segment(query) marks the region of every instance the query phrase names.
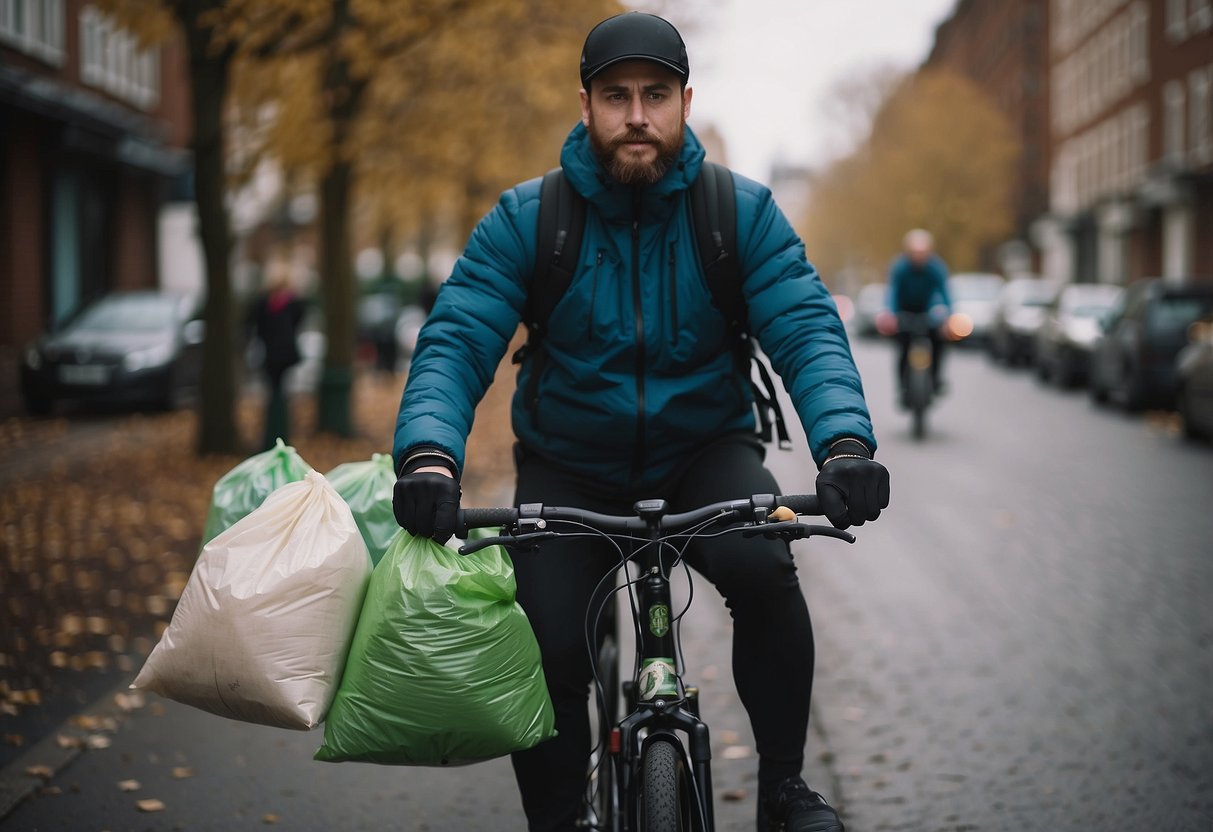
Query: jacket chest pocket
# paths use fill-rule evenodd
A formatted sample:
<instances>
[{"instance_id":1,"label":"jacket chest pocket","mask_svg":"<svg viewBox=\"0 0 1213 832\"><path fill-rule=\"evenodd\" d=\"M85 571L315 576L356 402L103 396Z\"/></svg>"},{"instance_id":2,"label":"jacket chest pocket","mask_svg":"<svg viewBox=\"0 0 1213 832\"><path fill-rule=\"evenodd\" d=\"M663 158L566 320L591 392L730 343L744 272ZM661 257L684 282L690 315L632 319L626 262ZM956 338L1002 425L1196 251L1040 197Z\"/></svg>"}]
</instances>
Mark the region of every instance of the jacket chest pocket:
<instances>
[{"instance_id":1,"label":"jacket chest pocket","mask_svg":"<svg viewBox=\"0 0 1213 832\"><path fill-rule=\"evenodd\" d=\"M629 289L622 273L620 260L602 247L590 251L564 298L556 308L550 328L551 334L562 346L572 352L578 352L595 345L602 347L606 340L617 338L626 320L621 313L629 302L627 297Z\"/></svg>"}]
</instances>

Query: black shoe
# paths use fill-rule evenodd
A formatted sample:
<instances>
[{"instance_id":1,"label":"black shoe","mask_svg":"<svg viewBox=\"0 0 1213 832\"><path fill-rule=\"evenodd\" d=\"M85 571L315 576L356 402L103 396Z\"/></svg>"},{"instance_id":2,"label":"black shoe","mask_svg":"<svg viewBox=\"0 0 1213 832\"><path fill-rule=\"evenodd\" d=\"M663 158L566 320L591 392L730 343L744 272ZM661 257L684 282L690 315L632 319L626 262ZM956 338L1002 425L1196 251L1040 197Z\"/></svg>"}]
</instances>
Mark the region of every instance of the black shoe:
<instances>
[{"instance_id":1,"label":"black shoe","mask_svg":"<svg viewBox=\"0 0 1213 832\"><path fill-rule=\"evenodd\" d=\"M759 794L757 832L845 832L845 828L837 813L820 795L810 789L801 777L793 777L782 782L773 793Z\"/></svg>"}]
</instances>

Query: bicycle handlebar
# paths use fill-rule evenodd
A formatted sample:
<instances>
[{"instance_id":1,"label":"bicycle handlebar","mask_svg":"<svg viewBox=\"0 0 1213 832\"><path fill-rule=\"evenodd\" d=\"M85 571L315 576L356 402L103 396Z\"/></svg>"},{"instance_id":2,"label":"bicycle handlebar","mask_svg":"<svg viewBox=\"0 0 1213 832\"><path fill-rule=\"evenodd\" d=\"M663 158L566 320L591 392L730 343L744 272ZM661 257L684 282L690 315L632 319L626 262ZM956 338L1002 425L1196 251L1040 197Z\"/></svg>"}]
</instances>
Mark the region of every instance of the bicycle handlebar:
<instances>
[{"instance_id":1,"label":"bicycle handlebar","mask_svg":"<svg viewBox=\"0 0 1213 832\"><path fill-rule=\"evenodd\" d=\"M818 498L814 494L778 496L767 494L742 499L719 502L677 514L664 514L664 501L641 501L636 504L637 512L632 515L608 515L570 507L529 504L513 508L477 508L461 509L457 516L456 536L466 538L469 530L474 528L515 526L522 520L534 521L537 528L543 529L548 521L563 521L583 524L608 533L635 533L648 532L655 528L671 533L681 532L717 516L745 521L765 520L774 509L783 505L798 515L822 515Z\"/></svg>"}]
</instances>

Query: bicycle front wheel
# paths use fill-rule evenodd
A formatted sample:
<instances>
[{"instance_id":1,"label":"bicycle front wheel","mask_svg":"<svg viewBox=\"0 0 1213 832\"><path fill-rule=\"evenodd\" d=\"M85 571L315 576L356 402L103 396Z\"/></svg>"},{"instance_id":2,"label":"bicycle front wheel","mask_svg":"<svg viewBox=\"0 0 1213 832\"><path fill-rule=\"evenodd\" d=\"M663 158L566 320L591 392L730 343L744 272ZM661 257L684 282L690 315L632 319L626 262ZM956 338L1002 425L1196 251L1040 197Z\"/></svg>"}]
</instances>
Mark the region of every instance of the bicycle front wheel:
<instances>
[{"instance_id":1,"label":"bicycle front wheel","mask_svg":"<svg viewBox=\"0 0 1213 832\"><path fill-rule=\"evenodd\" d=\"M915 439L923 439L926 433L926 413L932 395L931 380L927 371L919 370L914 370L909 383L909 395L912 414L912 434Z\"/></svg>"},{"instance_id":2,"label":"bicycle front wheel","mask_svg":"<svg viewBox=\"0 0 1213 832\"><path fill-rule=\"evenodd\" d=\"M691 829L691 815L689 803L691 797L690 786L681 754L675 744L665 739L658 738L648 743L644 750L641 763L642 775L637 817L639 832L682 832Z\"/></svg>"}]
</instances>

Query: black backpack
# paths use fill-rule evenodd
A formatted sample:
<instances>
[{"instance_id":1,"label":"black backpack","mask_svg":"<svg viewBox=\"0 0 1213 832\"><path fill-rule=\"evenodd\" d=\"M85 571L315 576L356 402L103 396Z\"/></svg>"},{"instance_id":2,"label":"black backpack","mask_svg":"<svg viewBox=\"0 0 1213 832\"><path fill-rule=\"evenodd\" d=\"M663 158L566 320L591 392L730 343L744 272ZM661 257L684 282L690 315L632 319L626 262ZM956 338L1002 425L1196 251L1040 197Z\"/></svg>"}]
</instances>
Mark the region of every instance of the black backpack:
<instances>
[{"instance_id":1,"label":"black backpack","mask_svg":"<svg viewBox=\"0 0 1213 832\"><path fill-rule=\"evenodd\" d=\"M689 189L692 222L700 263L714 304L726 318L740 372L749 373L750 366L756 368L760 381L751 380L759 426L758 433L763 442L771 442L773 426L781 449L792 447L769 369L757 356L749 333L737 247L735 190L729 168L706 161ZM538 404L538 384L546 354L542 347L551 313L568 288L579 263L586 215L586 200L570 185L561 168L552 169L542 179L535 266L522 319L528 330L528 342L513 355L515 365L533 355L535 362L524 397L532 411Z\"/></svg>"}]
</instances>

